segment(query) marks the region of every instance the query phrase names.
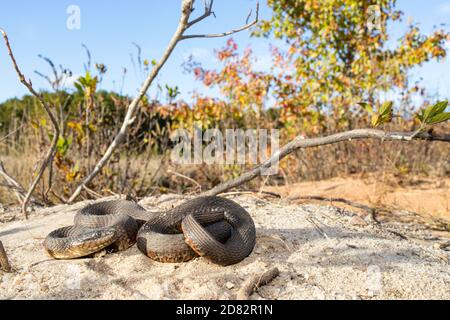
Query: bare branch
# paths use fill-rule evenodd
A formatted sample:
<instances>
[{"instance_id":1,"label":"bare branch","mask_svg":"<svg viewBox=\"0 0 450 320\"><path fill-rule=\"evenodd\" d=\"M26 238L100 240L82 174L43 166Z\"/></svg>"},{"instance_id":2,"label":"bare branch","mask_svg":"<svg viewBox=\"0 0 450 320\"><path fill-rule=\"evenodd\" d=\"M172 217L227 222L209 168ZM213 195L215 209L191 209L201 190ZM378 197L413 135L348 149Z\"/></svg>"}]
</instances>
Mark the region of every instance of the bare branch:
<instances>
[{"instance_id":1,"label":"bare branch","mask_svg":"<svg viewBox=\"0 0 450 320\"><path fill-rule=\"evenodd\" d=\"M0 143L2 143L8 139L8 138L16 133L26 126L26 124L22 124L20 127L11 132L10 132L5 136L1 138L0 139Z\"/></svg>"},{"instance_id":2,"label":"bare branch","mask_svg":"<svg viewBox=\"0 0 450 320\"><path fill-rule=\"evenodd\" d=\"M419 133L387 132L371 129L359 129L340 133L325 137L306 139L302 136L299 136L282 148L268 159L258 166L238 177L230 181L225 182L206 192L202 195L217 195L250 181L260 176L264 170L273 167L271 166L295 151L301 149L314 147L332 144L340 142L364 139L376 139L384 141L401 141L405 142L413 140L420 140L435 141L450 142L450 134L436 134L432 131Z\"/></svg>"},{"instance_id":3,"label":"bare branch","mask_svg":"<svg viewBox=\"0 0 450 320\"><path fill-rule=\"evenodd\" d=\"M27 80L19 68L14 55L11 48L7 34L3 29L0 29L0 33L1 32L5 41L6 46L14 68L18 76L21 83L28 89L30 93L36 97L41 104L45 110L52 123L54 130L54 134L51 145L46 154L43 162L40 168L36 177L32 183L28 191L22 204L22 210L25 218L28 219L27 211L27 207L29 203L33 193L37 186L44 173L46 168L52 163L60 133L58 122L49 105L45 101L43 97L34 90L31 80Z\"/></svg>"},{"instance_id":4,"label":"bare branch","mask_svg":"<svg viewBox=\"0 0 450 320\"><path fill-rule=\"evenodd\" d=\"M231 30L226 32L215 34L204 34L184 35L182 36L181 40L183 40L195 38L215 38L228 36L245 30L250 28L259 22L259 2L257 2L256 7L256 14L255 18L252 22L248 23L241 27L240 28ZM193 21L192 20L192 25L202 20L207 17L211 14L211 11L208 15L205 11L205 14ZM251 14L251 11L248 17L247 16L247 21L248 21Z\"/></svg>"},{"instance_id":5,"label":"bare branch","mask_svg":"<svg viewBox=\"0 0 450 320\"><path fill-rule=\"evenodd\" d=\"M10 175L9 175L4 166L3 162L0 161L0 176L2 176L6 182L6 184L1 186L3 186L9 188L13 190L19 202L20 203L24 202L23 201L26 197L26 191L21 184ZM42 203L33 197L31 195L30 201L33 205L42 206Z\"/></svg>"},{"instance_id":6,"label":"bare branch","mask_svg":"<svg viewBox=\"0 0 450 320\"><path fill-rule=\"evenodd\" d=\"M140 102L147 92L156 77L169 58L178 43L181 39L187 27L190 15L192 12L194 0L182 0L181 17L177 28L162 57L158 63L154 67L141 88L139 94L136 96L128 107L127 112L120 129L118 133L103 156L89 175L82 181L68 201L71 204L80 194L83 189L101 172L102 168L106 165L116 149L125 140L128 129L134 122L134 117L137 111Z\"/></svg>"},{"instance_id":7,"label":"bare branch","mask_svg":"<svg viewBox=\"0 0 450 320\"><path fill-rule=\"evenodd\" d=\"M211 15L214 15L214 13L212 10L214 0L210 0L209 4L208 5L205 1L205 9L204 14L197 18L191 21L187 24L187 29L191 27L199 22L203 20Z\"/></svg>"}]
</instances>

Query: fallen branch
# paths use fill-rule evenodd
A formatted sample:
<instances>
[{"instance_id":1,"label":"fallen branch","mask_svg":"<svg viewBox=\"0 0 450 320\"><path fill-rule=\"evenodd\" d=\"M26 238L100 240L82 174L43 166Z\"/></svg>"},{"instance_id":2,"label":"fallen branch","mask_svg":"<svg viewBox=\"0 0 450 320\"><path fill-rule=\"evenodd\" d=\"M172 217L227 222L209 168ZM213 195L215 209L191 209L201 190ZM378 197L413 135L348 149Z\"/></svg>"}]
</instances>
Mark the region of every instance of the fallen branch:
<instances>
[{"instance_id":1,"label":"fallen branch","mask_svg":"<svg viewBox=\"0 0 450 320\"><path fill-rule=\"evenodd\" d=\"M25 76L20 70L17 63L9 42L7 34L3 29L0 29L0 33L1 32L5 41L6 46L14 68L18 76L20 81L28 90L32 95L36 97L43 107L45 111L50 119L54 129L52 142L50 147L47 152L40 168L36 177L29 188L26 194L22 204L22 211L26 220L28 218L27 207L32 197L32 195L36 188L46 169L53 161L57 144L59 139L60 131L58 122L50 107L42 96L34 90L31 80L26 80Z\"/></svg>"},{"instance_id":2,"label":"fallen branch","mask_svg":"<svg viewBox=\"0 0 450 320\"><path fill-rule=\"evenodd\" d=\"M11 267L5 250L3 245L1 241L0 242L0 266L3 271L8 273L12 272L12 268Z\"/></svg>"},{"instance_id":3,"label":"fallen branch","mask_svg":"<svg viewBox=\"0 0 450 320\"><path fill-rule=\"evenodd\" d=\"M359 129L335 134L325 137L306 139L302 136L298 136L292 141L286 145L264 162L253 169L234 179L223 183L208 191L203 193L203 195L217 195L237 187L258 177L266 170L296 150L333 144L340 142L365 139L376 139L384 141L404 141L418 140L437 141L450 142L450 134L436 134L432 131L428 132L423 132L413 136L416 133L392 132L385 132L380 130L370 129Z\"/></svg>"},{"instance_id":4,"label":"fallen branch","mask_svg":"<svg viewBox=\"0 0 450 320\"><path fill-rule=\"evenodd\" d=\"M274 197L280 199L282 198L281 195L273 192L264 191L248 190L244 190L240 191L236 191L228 192L220 194L220 196L225 197L230 196L249 195L265 195Z\"/></svg>"},{"instance_id":5,"label":"fallen branch","mask_svg":"<svg viewBox=\"0 0 450 320\"><path fill-rule=\"evenodd\" d=\"M297 200L308 200L325 201L333 203L334 202L338 202L343 203L356 208L363 210L367 213L369 214L371 220L372 220L377 223L379 222L376 219L376 209L368 206L345 199L341 198L330 198L318 196L293 196L295 197L290 197L286 200L292 201Z\"/></svg>"},{"instance_id":6,"label":"fallen branch","mask_svg":"<svg viewBox=\"0 0 450 320\"><path fill-rule=\"evenodd\" d=\"M209 5L205 5L205 13L199 17L190 21L190 16L193 11L193 7L195 0L182 0L181 15L178 26L161 59L156 64L141 88L139 94L136 96L128 107L127 112L122 125L118 133L106 151L93 170L85 178L76 189L68 201L70 203L76 200L84 188L86 186L100 173L102 169L109 161L114 152L121 144L125 140L128 129L135 121L135 115L138 109L140 102L147 92L156 77L169 58L171 54L179 42L193 36L184 36L185 31L194 25L213 14L212 7L214 1L210 1ZM233 33L239 32L249 28L257 22L252 23L254 24L248 24L240 28L233 31ZM216 37L229 35L226 33L222 35L215 35ZM258 18L258 11L256 14Z\"/></svg>"},{"instance_id":7,"label":"fallen branch","mask_svg":"<svg viewBox=\"0 0 450 320\"><path fill-rule=\"evenodd\" d=\"M279 268L274 268L267 271L260 275L256 275L248 279L244 284L242 288L238 291L236 299L239 300L248 300L252 294L258 290L261 287L269 283L274 279L279 276Z\"/></svg>"}]
</instances>

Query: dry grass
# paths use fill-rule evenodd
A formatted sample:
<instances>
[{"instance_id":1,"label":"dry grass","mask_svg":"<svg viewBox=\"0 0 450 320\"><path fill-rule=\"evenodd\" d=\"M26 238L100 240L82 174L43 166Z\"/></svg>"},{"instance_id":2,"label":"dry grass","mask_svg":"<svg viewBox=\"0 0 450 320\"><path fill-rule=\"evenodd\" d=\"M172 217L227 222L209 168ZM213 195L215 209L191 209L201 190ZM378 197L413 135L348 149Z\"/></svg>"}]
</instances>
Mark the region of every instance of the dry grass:
<instances>
[{"instance_id":1,"label":"dry grass","mask_svg":"<svg viewBox=\"0 0 450 320\"><path fill-rule=\"evenodd\" d=\"M410 177L422 177L438 183L450 176L450 145L446 143L431 143L414 141L409 143L397 142L385 142L368 140L350 142L299 151L282 162L280 174L267 180L260 179L251 183L247 188L259 188L262 182L269 186L291 185L298 182L327 180L337 177L346 177L357 174L362 176L373 173L376 180L383 184L386 176L396 177L397 180L406 180ZM199 165L173 166L167 159L148 148L138 152L124 149L114 156L110 163L89 188L94 192L82 194L84 198L94 198L98 195L127 194L139 197L168 192L181 193L194 193L200 191L194 180L205 190L223 181L234 177L250 167L232 167ZM28 186L33 177L37 162L41 161L48 139L43 132L28 128L10 139L7 143L0 144L1 159L5 164L7 171L23 185ZM56 163L53 168L52 192L45 194L48 188L48 171L36 191L38 198L43 198L49 203L59 203L64 198L69 196L81 178L95 164L102 152L102 146L97 146L89 158L84 151L84 147L70 150L70 163ZM10 190L0 186L0 203L13 204L16 200ZM442 132L450 132L450 123L438 125L436 130ZM75 167L81 168L79 174L73 177L67 177L68 172ZM381 205L385 195L378 195L377 205ZM411 130L404 123L403 130ZM390 130L400 130L393 126ZM177 172L180 176L169 172ZM184 180L181 175L188 177Z\"/></svg>"}]
</instances>

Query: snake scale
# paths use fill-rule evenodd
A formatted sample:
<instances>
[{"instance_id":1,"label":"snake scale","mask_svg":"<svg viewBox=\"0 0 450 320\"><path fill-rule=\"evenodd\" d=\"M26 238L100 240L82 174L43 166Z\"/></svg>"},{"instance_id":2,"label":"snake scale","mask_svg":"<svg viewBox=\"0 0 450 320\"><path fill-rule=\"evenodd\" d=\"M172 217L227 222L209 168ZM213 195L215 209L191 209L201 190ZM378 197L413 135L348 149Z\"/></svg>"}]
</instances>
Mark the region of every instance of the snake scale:
<instances>
[{"instance_id":1,"label":"snake scale","mask_svg":"<svg viewBox=\"0 0 450 320\"><path fill-rule=\"evenodd\" d=\"M47 236L44 242L44 246L49 255L56 259L74 259L88 256L103 250L114 251L125 250L136 243L139 250L151 259L161 262L186 262L198 256L204 257L214 263L221 265L230 265L238 263L251 254L255 245L256 234L254 222L250 215L243 207L231 200L219 197L200 197L187 201L176 207L165 212L149 212L134 202L122 200L103 202L89 205L76 213L73 226L62 228L54 231Z\"/></svg>"}]
</instances>

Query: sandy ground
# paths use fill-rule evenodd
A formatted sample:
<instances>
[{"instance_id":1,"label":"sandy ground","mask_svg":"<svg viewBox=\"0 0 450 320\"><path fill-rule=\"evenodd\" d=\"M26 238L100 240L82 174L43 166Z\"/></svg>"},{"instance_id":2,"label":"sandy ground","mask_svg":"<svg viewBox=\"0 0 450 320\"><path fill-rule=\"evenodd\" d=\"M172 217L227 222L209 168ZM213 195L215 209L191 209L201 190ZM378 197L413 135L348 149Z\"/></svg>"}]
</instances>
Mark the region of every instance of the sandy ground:
<instances>
[{"instance_id":1,"label":"sandy ground","mask_svg":"<svg viewBox=\"0 0 450 320\"><path fill-rule=\"evenodd\" d=\"M13 221L0 224L0 238L7 250L14 272L9 274L0 272L0 299L234 299L239 288L248 277L276 266L280 269L280 276L253 295L251 299L450 299L450 252L438 246L447 240L430 234L428 230L411 224L371 225L355 214L335 207L312 204L294 204L285 200L263 199L247 195L233 198L251 213L257 227L257 245L252 255L237 265L226 267L217 266L201 258L183 264L163 264L152 261L140 253L135 246L126 251L92 258L67 261L50 260L42 248L42 241L49 232L57 228L71 224L75 211L90 202L39 210L29 222ZM160 198L147 198L140 203L151 211L158 207L163 209L177 204L180 200L169 201L171 195ZM0 213L4 220L12 213Z\"/></svg>"},{"instance_id":2,"label":"sandy ground","mask_svg":"<svg viewBox=\"0 0 450 320\"><path fill-rule=\"evenodd\" d=\"M433 179L425 177L408 177L404 179L387 175L376 176L370 175L364 177L356 176L338 178L313 182L306 182L277 187L268 187L264 190L278 193L284 197L309 196L320 196L326 198L343 198L378 210L378 220L391 222L410 220L410 215L405 217L405 212L415 213L416 222L427 223L441 223L450 225L450 178ZM333 205L352 210L359 209L333 201ZM308 203L313 202L308 199ZM314 201L318 203L325 203Z\"/></svg>"}]
</instances>

